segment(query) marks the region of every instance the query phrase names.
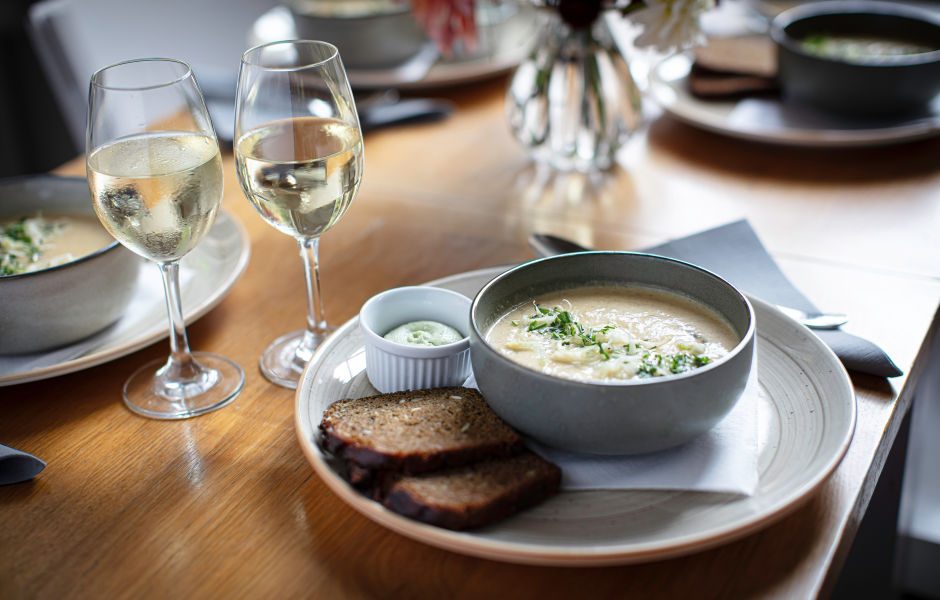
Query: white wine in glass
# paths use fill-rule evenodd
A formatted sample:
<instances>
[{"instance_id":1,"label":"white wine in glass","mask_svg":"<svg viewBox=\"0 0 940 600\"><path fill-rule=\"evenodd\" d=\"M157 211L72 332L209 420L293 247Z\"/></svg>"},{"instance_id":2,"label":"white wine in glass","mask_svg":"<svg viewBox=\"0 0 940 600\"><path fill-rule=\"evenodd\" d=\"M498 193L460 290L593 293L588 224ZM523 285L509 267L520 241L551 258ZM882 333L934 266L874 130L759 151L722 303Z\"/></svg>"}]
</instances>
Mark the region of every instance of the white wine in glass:
<instances>
[{"instance_id":1,"label":"white wine in glass","mask_svg":"<svg viewBox=\"0 0 940 600\"><path fill-rule=\"evenodd\" d=\"M215 139L204 135L174 132L133 136L110 143L94 151L87 159L88 175L98 216L105 228L124 245L143 257L156 262L180 259L192 249L213 224L222 191L222 174L220 153Z\"/></svg>"},{"instance_id":2,"label":"white wine in glass","mask_svg":"<svg viewBox=\"0 0 940 600\"><path fill-rule=\"evenodd\" d=\"M248 199L265 220L286 234L299 238L318 236L330 228L345 212L358 190L362 167L362 145L358 128L340 120L315 117L299 117L270 124L247 133L238 140L236 159Z\"/></svg>"},{"instance_id":3,"label":"white wine in glass","mask_svg":"<svg viewBox=\"0 0 940 600\"><path fill-rule=\"evenodd\" d=\"M318 248L320 236L334 226L346 211L358 191L363 171L363 143L353 98L339 54L335 47L324 42L295 40L267 44L248 50L242 58L237 94L235 155L239 180L247 199L268 223L297 241L304 264L307 293L307 328L277 338L264 352L260 361L261 370L270 381L294 389L305 365L330 330L323 315L319 281Z\"/></svg>"},{"instance_id":4,"label":"white wine in glass","mask_svg":"<svg viewBox=\"0 0 940 600\"><path fill-rule=\"evenodd\" d=\"M171 357L144 365L124 385L124 401L131 410L151 418L176 419L191 417L220 408L232 401L244 386L244 372L230 359L215 354L190 352L183 319L179 286L179 260L194 248L212 226L222 198L222 167L218 144L201 93L187 64L171 59L143 59L116 64L94 73L90 84L86 164L89 187L97 216L107 230L124 246L158 265L163 277L170 328Z\"/></svg>"}]
</instances>

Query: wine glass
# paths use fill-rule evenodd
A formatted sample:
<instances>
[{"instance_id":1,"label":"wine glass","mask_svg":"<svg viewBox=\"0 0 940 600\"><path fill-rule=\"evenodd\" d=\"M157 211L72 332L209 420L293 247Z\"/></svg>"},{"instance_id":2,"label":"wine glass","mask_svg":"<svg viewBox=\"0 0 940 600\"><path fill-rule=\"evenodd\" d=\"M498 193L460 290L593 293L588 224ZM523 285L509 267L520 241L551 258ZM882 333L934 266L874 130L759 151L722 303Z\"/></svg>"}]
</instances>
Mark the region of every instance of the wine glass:
<instances>
[{"instance_id":1,"label":"wine glass","mask_svg":"<svg viewBox=\"0 0 940 600\"><path fill-rule=\"evenodd\" d=\"M86 142L86 170L95 210L103 226L124 246L158 265L163 278L170 329L170 357L143 365L125 384L123 394L126 405L137 414L160 419L182 419L213 411L231 402L244 386L244 373L238 365L223 356L202 352L190 353L182 312L179 285L179 260L192 250L213 224L222 198L222 166L218 143L201 94L189 66L178 60L156 58L126 61L99 70L91 77Z\"/></svg>"},{"instance_id":2,"label":"wine glass","mask_svg":"<svg viewBox=\"0 0 940 600\"><path fill-rule=\"evenodd\" d=\"M266 43L246 51L242 58L238 82L234 147L239 181L247 198L261 216L272 226L296 239L304 265L307 295L307 328L280 336L272 342L260 359L260 369L269 380L284 387L295 388L304 366L330 330L324 317L319 282L318 239L343 216L358 191L363 169L363 144L357 113L345 70L336 47L325 42L300 40Z\"/></svg>"}]
</instances>

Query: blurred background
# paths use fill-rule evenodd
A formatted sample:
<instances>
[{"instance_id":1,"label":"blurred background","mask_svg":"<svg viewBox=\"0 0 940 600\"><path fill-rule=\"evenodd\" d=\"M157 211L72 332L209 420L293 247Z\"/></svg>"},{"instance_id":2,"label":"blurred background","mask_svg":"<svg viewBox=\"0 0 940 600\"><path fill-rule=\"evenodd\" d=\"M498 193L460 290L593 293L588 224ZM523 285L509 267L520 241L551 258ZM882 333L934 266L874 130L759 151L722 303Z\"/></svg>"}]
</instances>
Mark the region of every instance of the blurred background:
<instances>
[{"instance_id":1,"label":"blurred background","mask_svg":"<svg viewBox=\"0 0 940 600\"><path fill-rule=\"evenodd\" d=\"M95 70L118 61L145 56L172 56L192 64L207 95L213 85L230 87L232 97L240 56L247 44L251 28L260 15L277 4L271 0L240 0L233 2L205 0L168 0L159 2L102 0L60 1L6 0L0 4L0 67L4 81L0 89L0 126L4 132L0 145L0 176L47 171L84 151L83 134L88 80Z\"/></svg>"},{"instance_id":2,"label":"blurred background","mask_svg":"<svg viewBox=\"0 0 940 600\"><path fill-rule=\"evenodd\" d=\"M537 24L532 10L509 1L498 5L481 4L477 11L478 39L473 49L456 42L451 56L443 56L416 23L405 3L388 0L296 0L286 7L273 0L163 0L159 2L108 0L6 0L0 4L0 66L5 85L0 86L0 125L5 133L0 143L0 176L44 172L83 152L87 86L91 75L101 67L132 58L166 56L184 60L192 66L204 94L220 139L230 142L234 110L235 87L241 53L252 45L283 39L302 38L324 39L339 46L359 103L366 106L397 105L397 112L378 111L363 123L364 130L396 122L445 116L451 108L448 104L398 104L397 89L423 89L462 84L503 74L519 62L532 44Z\"/></svg>"},{"instance_id":3,"label":"blurred background","mask_svg":"<svg viewBox=\"0 0 940 600\"><path fill-rule=\"evenodd\" d=\"M348 0L337 2L298 0L286 7L273 0L2 0L0 10L0 177L46 172L83 153L87 86L91 74L101 67L127 59L148 56L171 56L192 64L221 139L231 141L236 80L240 56L247 47L263 42L300 37L327 39L339 46L356 93L365 129L418 120L445 117L454 106L445 101L415 101L415 96L428 95L445 86L472 86L475 81L504 76L527 56L536 37L540 16L532 8L509 2L478 7L479 40L474 48L456 44L453 56L442 55L407 13L407 5L387 0ZM916 404L900 525L902 543L898 577L901 588L913 597L940 597L940 471L932 458L940 454L940 401L940 377L929 377ZM752 11L756 0L740 10L741 3L728 0L721 3L736 28L762 11ZM350 30L322 23L334 10L357 19ZM639 83L643 87L644 60L630 61ZM763 2L764 12L774 12L793 2ZM933 11L940 11L937 2L917 3ZM637 33L624 26L618 33L629 38ZM940 341L933 354L940 357Z\"/></svg>"},{"instance_id":4,"label":"blurred background","mask_svg":"<svg viewBox=\"0 0 940 600\"><path fill-rule=\"evenodd\" d=\"M75 151L56 102L26 30L30 5L36 4L36 0L8 0L0 4L0 71L4 82L0 87L0 130L4 131L0 139L0 176L44 172L75 156Z\"/></svg>"}]
</instances>

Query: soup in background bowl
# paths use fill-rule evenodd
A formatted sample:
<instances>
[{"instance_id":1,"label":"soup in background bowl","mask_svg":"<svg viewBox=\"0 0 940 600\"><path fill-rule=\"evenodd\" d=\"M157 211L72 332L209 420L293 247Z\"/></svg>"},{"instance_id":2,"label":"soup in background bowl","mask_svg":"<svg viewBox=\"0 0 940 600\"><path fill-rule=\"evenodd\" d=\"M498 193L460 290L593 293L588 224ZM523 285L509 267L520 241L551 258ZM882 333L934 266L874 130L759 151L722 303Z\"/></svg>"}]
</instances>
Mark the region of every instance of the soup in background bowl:
<instances>
[{"instance_id":1,"label":"soup in background bowl","mask_svg":"<svg viewBox=\"0 0 940 600\"><path fill-rule=\"evenodd\" d=\"M59 231L50 231L38 260L46 258L51 262L31 265L36 269L0 276L0 332L0 354L19 354L43 351L74 342L98 332L117 321L124 312L134 290L140 259L115 241L98 225L85 178L44 176L0 180L0 223L5 225L42 215L42 222L30 223L30 228L49 226ZM13 237L32 245L37 243L24 224L23 232L14 231Z\"/></svg>"},{"instance_id":2,"label":"soup in background bowl","mask_svg":"<svg viewBox=\"0 0 940 600\"><path fill-rule=\"evenodd\" d=\"M649 254L622 252L584 252L541 259L515 267L493 279L477 294L471 308L471 360L477 384L493 410L512 426L541 443L571 451L598 454L635 454L656 451L680 445L710 430L729 413L745 389L756 349L754 313L746 297L725 280L689 263Z\"/></svg>"},{"instance_id":3,"label":"soup in background bowl","mask_svg":"<svg viewBox=\"0 0 940 600\"><path fill-rule=\"evenodd\" d=\"M37 212L12 219L0 219L0 277L29 273L65 264L94 253L115 242L95 217L84 215L54 215Z\"/></svg>"}]
</instances>

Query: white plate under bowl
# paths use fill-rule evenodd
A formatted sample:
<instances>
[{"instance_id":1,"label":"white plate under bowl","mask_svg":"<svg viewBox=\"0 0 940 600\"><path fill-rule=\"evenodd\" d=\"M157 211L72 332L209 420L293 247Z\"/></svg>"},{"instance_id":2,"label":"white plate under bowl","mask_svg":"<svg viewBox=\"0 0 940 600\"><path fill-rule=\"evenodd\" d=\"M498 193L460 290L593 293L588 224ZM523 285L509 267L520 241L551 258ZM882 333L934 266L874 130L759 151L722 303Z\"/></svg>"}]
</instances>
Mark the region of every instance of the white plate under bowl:
<instances>
[{"instance_id":1,"label":"white plate under bowl","mask_svg":"<svg viewBox=\"0 0 940 600\"><path fill-rule=\"evenodd\" d=\"M33 355L0 355L0 386L29 382L58 376L93 367L129 354L167 337L169 330L161 278L155 265L148 263L141 266L135 291L130 301L128 310L118 322L99 334L65 347ZM249 239L242 225L225 211L220 211L212 228L193 250L182 259L180 271L181 290L184 318L188 324L203 316L222 300L246 268L250 253Z\"/></svg>"},{"instance_id":2,"label":"white plate under bowl","mask_svg":"<svg viewBox=\"0 0 940 600\"><path fill-rule=\"evenodd\" d=\"M783 517L812 496L840 462L854 433L856 411L854 392L847 374L835 355L813 334L763 301L751 298L757 315L759 400L759 488L752 497L690 492L634 491L594 491L564 492L536 507L497 524L470 532L453 532L401 517L355 491L337 472L334 460L321 451L315 442L323 410L337 400L375 394L366 377L363 342L356 319L347 322L321 346L306 369L296 394L295 426L302 449L319 477L344 501L370 519L410 538L455 552L498 560L529 564L575 566L623 564L648 561L690 553L745 536ZM464 273L430 283L473 297L484 284L506 268L496 268Z\"/></svg>"},{"instance_id":3,"label":"white plate under bowl","mask_svg":"<svg viewBox=\"0 0 940 600\"><path fill-rule=\"evenodd\" d=\"M691 125L731 137L776 144L815 147L856 147L894 144L940 135L940 96L936 98L928 112L918 116L856 118L834 115L772 96L757 96L731 100L702 100L692 95L688 88L688 77L693 61L692 56L687 53L672 56L657 64L650 73L649 96L669 114Z\"/></svg>"},{"instance_id":4,"label":"white plate under bowl","mask_svg":"<svg viewBox=\"0 0 940 600\"><path fill-rule=\"evenodd\" d=\"M485 48L490 48L488 53L466 58L457 57L447 58L441 57L432 44L401 66L385 69L357 69L347 67L347 75L353 89L382 89L389 88L414 90L439 88L469 83L494 77L515 68L529 53L535 41L541 22L539 16L533 10L520 5L518 11L504 19L492 24L482 24L478 27L479 43ZM274 41L294 39L298 38L293 16L287 7L279 6L264 13L255 23L249 35L249 44L253 46Z\"/></svg>"}]
</instances>

